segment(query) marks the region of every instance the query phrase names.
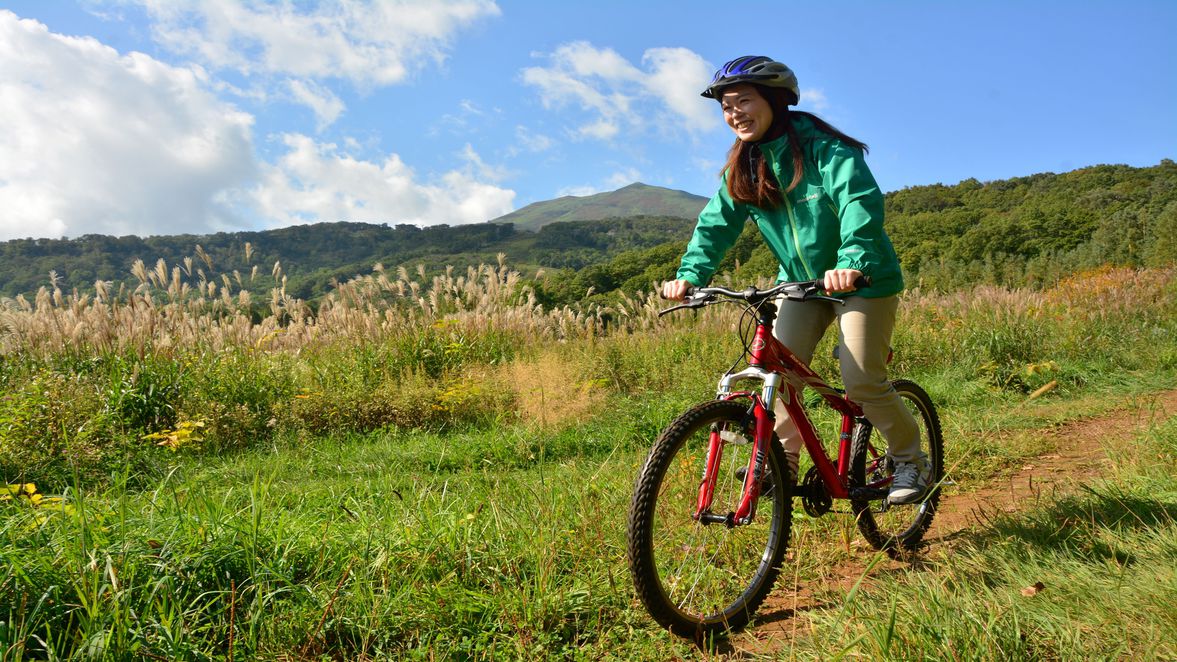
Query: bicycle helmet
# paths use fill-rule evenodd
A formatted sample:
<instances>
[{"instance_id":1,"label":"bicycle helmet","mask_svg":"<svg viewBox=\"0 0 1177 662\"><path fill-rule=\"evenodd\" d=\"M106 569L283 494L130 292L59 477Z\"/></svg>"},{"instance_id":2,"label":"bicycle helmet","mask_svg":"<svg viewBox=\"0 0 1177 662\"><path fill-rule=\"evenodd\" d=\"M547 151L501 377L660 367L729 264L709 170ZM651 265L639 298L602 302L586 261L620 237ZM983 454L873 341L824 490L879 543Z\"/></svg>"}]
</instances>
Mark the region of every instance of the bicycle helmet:
<instances>
[{"instance_id":1,"label":"bicycle helmet","mask_svg":"<svg viewBox=\"0 0 1177 662\"><path fill-rule=\"evenodd\" d=\"M799 88L795 73L785 65L766 56L743 56L727 63L716 72L711 83L700 95L706 98L716 99L721 88L738 83L752 83L765 86L785 88L791 92L793 96L791 103L796 104L799 98Z\"/></svg>"}]
</instances>

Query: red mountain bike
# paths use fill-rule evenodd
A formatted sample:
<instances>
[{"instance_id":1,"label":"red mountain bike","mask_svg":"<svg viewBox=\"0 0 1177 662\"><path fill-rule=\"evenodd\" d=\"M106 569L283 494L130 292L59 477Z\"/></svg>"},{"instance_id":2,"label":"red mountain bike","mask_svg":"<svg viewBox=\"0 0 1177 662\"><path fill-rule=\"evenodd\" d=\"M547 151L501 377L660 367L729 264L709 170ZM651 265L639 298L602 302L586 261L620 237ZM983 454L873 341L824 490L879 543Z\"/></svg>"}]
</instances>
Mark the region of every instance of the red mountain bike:
<instances>
[{"instance_id":1,"label":"red mountain bike","mask_svg":"<svg viewBox=\"0 0 1177 662\"><path fill-rule=\"evenodd\" d=\"M921 429L921 447L930 461L930 488L916 505L890 505L886 499L894 467L887 454L887 443L864 416L861 407L832 387L772 336L778 295L797 302L815 299L842 301L822 294L822 280L734 291L719 287L695 288L683 303L660 313L730 301L746 306L741 330L747 367L735 373L735 366L720 379L717 398L697 405L676 418L658 437L637 479L628 522L628 555L637 593L656 622L683 637L697 637L743 628L770 591L779 573L790 535L793 496L799 497L806 512L815 517L829 512L835 499L848 499L860 530L870 544L897 557L916 548L935 515L943 473L943 447L938 415L927 393L912 381L896 380L891 383ZM841 416L837 459L829 458L798 397L785 397L788 414L797 425L813 465L799 486L789 470L784 450L775 433L772 404L782 388L810 387ZM761 390L734 390L737 381L760 381Z\"/></svg>"}]
</instances>

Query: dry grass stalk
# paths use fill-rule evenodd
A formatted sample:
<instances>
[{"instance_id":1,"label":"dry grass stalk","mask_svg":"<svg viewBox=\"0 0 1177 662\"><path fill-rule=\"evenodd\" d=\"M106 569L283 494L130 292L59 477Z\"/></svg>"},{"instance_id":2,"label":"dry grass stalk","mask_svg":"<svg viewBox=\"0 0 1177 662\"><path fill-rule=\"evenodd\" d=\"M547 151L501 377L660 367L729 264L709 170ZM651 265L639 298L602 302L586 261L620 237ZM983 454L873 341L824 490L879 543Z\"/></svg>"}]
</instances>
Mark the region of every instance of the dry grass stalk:
<instances>
[{"instance_id":1,"label":"dry grass stalk","mask_svg":"<svg viewBox=\"0 0 1177 662\"><path fill-rule=\"evenodd\" d=\"M220 275L220 283L208 280L202 269L193 274L191 259L171 269L160 259L150 271L140 259L130 269L138 285L112 293L110 283L96 282L94 294L64 293L57 287L40 289L32 302L23 297L0 300L0 353L45 356L61 351L98 351L257 348L261 339L266 338L265 351L295 351L318 344L373 343L419 332L443 320L464 332L504 332L537 339L573 338L602 333L607 309L577 312L567 308L545 312L536 302L534 294L522 286L520 275L503 265L473 267L458 275L453 268L425 283L410 279L405 268L398 268L396 281L389 279L382 268L339 285L321 301L317 314L286 290L287 280L278 261L271 270L276 282L267 301L268 315L255 322L256 306L239 273ZM212 262L198 250L197 255L206 265Z\"/></svg>"},{"instance_id":2,"label":"dry grass stalk","mask_svg":"<svg viewBox=\"0 0 1177 662\"><path fill-rule=\"evenodd\" d=\"M276 282L265 305L269 314L257 321L258 309L239 275L220 274L220 285L198 269L194 281L190 259L170 270L162 259L150 270L138 259L130 270L138 285L112 292L111 282L95 282L94 294L62 293L51 273L51 287L42 287L31 302L22 296L0 300L0 354L50 355L62 351L134 351L248 348L269 351L297 351L319 345L378 343L423 332L441 323L461 334L503 333L537 342L646 331L684 324L700 329L730 330L738 317L735 307L713 307L692 315L658 319L657 312L667 304L652 293L621 294L615 306L577 310L567 307L545 311L502 256L496 265L470 267L460 274L453 267L428 280L423 264L417 266L415 278L401 265L392 280L379 264L373 273L338 284L319 303L317 312L286 291L287 280L278 261L271 270ZM951 330L953 320L987 320L995 326L1014 320L1057 320L1064 314L1096 318L1130 311L1163 296L1175 270L1171 268L1142 271L1109 268L1078 275L1043 293L984 286L970 291L944 294L907 293L900 315L910 320L922 319ZM197 255L211 269L211 259L198 248Z\"/></svg>"}]
</instances>

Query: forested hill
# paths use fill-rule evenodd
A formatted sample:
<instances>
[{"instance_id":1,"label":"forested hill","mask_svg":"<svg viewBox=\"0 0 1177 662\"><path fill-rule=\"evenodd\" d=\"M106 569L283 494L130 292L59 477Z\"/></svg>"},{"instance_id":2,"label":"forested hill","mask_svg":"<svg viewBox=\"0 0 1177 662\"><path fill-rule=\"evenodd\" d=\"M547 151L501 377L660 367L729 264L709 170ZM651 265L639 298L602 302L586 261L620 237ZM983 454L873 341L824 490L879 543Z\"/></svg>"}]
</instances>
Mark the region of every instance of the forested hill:
<instances>
[{"instance_id":1,"label":"forested hill","mask_svg":"<svg viewBox=\"0 0 1177 662\"><path fill-rule=\"evenodd\" d=\"M707 202L707 198L681 191L635 183L614 191L579 197L567 196L552 200L534 203L491 221L495 223L508 222L526 230L535 231L548 224L559 222L616 218L643 215L689 218L695 219Z\"/></svg>"},{"instance_id":2,"label":"forested hill","mask_svg":"<svg viewBox=\"0 0 1177 662\"><path fill-rule=\"evenodd\" d=\"M626 251L651 247L667 242L684 243L689 236L694 219L647 216L548 225L535 233L520 231L510 223L487 223L458 226L383 225L347 222L310 224L267 231L147 237L88 235L75 239L22 239L0 243L0 296L26 295L48 284L51 271L62 290L92 291L96 280L138 284L131 272L133 263L140 258L150 270L162 259L168 271L177 265L195 275L198 268L214 281L224 275L257 292L266 293L275 283L270 277L277 261L288 278L287 293L308 300L328 292L333 281L370 273L377 262L388 268L425 266L432 273L451 265L462 268L470 264L495 263L499 254L505 254L514 267L533 274L538 269L579 268L604 261ZM259 276L249 278L255 266Z\"/></svg>"},{"instance_id":3,"label":"forested hill","mask_svg":"<svg viewBox=\"0 0 1177 662\"><path fill-rule=\"evenodd\" d=\"M1177 262L1177 163L1165 158L1156 167L1136 168L1120 165L1098 165L1056 175L1049 173L983 183L970 178L954 186L920 186L887 194L887 226L912 285L922 279L925 286L949 287L951 279L992 282L1013 285L1049 280L1068 270L1092 268L1106 263L1129 266L1158 266Z\"/></svg>"},{"instance_id":4,"label":"forested hill","mask_svg":"<svg viewBox=\"0 0 1177 662\"><path fill-rule=\"evenodd\" d=\"M289 293L305 300L325 293L334 281L369 273L376 262L388 267L425 265L428 270L496 261L498 253L505 253L517 269L534 272L538 267L581 268L627 250L645 248L667 241L684 241L706 199L680 191L636 183L615 191L580 197L569 196L532 205L487 223L459 226L417 226L339 222L290 227L271 231L147 237L88 235L69 240L26 239L0 243L0 297L33 292L48 282L52 271L63 291L92 289L96 281L132 281L131 267L140 258L150 269L162 258L169 269L188 258L208 276L250 274L255 266L269 274L280 260ZM266 291L274 282L253 280L251 289ZM207 260L195 255L199 245ZM252 254L244 254L248 242Z\"/></svg>"},{"instance_id":5,"label":"forested hill","mask_svg":"<svg viewBox=\"0 0 1177 662\"><path fill-rule=\"evenodd\" d=\"M908 286L950 290L981 282L1016 286L1048 284L1073 272L1109 264L1132 266L1157 266L1177 263L1177 164L1167 158L1155 167L1137 168L1120 165L1093 166L1061 174L1050 173L986 182L969 179L954 185L917 186L886 194L886 226L901 260ZM652 282L672 278L684 246L670 244L642 251L632 251L584 269L550 274L535 284L543 302L555 305L582 300L590 287L598 298L613 290L651 289ZM750 223L722 262L719 273L730 272L734 284L741 286L762 277L775 277L778 265Z\"/></svg>"},{"instance_id":6,"label":"forested hill","mask_svg":"<svg viewBox=\"0 0 1177 662\"><path fill-rule=\"evenodd\" d=\"M167 265L202 270L213 279L238 273L245 282L255 265L260 272L253 289L265 293L274 281L267 278L277 260L288 277L287 292L311 300L329 290L333 281L368 273L378 261L387 268L424 266L429 270L494 262L500 253L527 275L545 267L545 276L533 282L543 301L554 305L582 301L590 288L599 298L616 289L648 289L653 281L672 277L693 224L693 218L657 215L550 223L531 233L507 222L425 227L340 222L290 227L271 231L138 238L90 235L70 240L17 240L0 243L0 296L27 294L48 283L51 270L64 290L91 291L96 280L137 283L130 270L135 259L142 259L150 269L161 258ZM913 187L886 194L887 226L903 264L909 284L948 289L977 282L1032 284L1105 263L1154 266L1173 263L1177 250L1177 164L1167 159L1152 168L1100 165L1061 174L1041 174L1004 180ZM775 263L750 226L729 252L722 269L732 271L737 282L775 274ZM649 194L640 186L630 193ZM198 244L208 261L196 253Z\"/></svg>"}]
</instances>

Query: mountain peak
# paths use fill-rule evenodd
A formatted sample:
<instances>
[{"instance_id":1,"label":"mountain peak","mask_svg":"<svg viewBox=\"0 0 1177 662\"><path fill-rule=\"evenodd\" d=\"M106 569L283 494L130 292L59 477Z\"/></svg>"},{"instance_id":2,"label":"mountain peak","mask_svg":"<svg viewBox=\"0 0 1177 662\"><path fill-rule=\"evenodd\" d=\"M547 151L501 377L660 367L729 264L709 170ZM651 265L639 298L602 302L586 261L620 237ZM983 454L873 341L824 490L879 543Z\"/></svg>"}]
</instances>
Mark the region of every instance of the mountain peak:
<instances>
[{"instance_id":1,"label":"mountain peak","mask_svg":"<svg viewBox=\"0 0 1177 662\"><path fill-rule=\"evenodd\" d=\"M493 223L513 223L522 230L535 231L549 223L645 215L687 218L694 219L707 202L707 198L676 190L635 182L616 190L584 196L565 196L557 199L534 203L492 220Z\"/></svg>"}]
</instances>

